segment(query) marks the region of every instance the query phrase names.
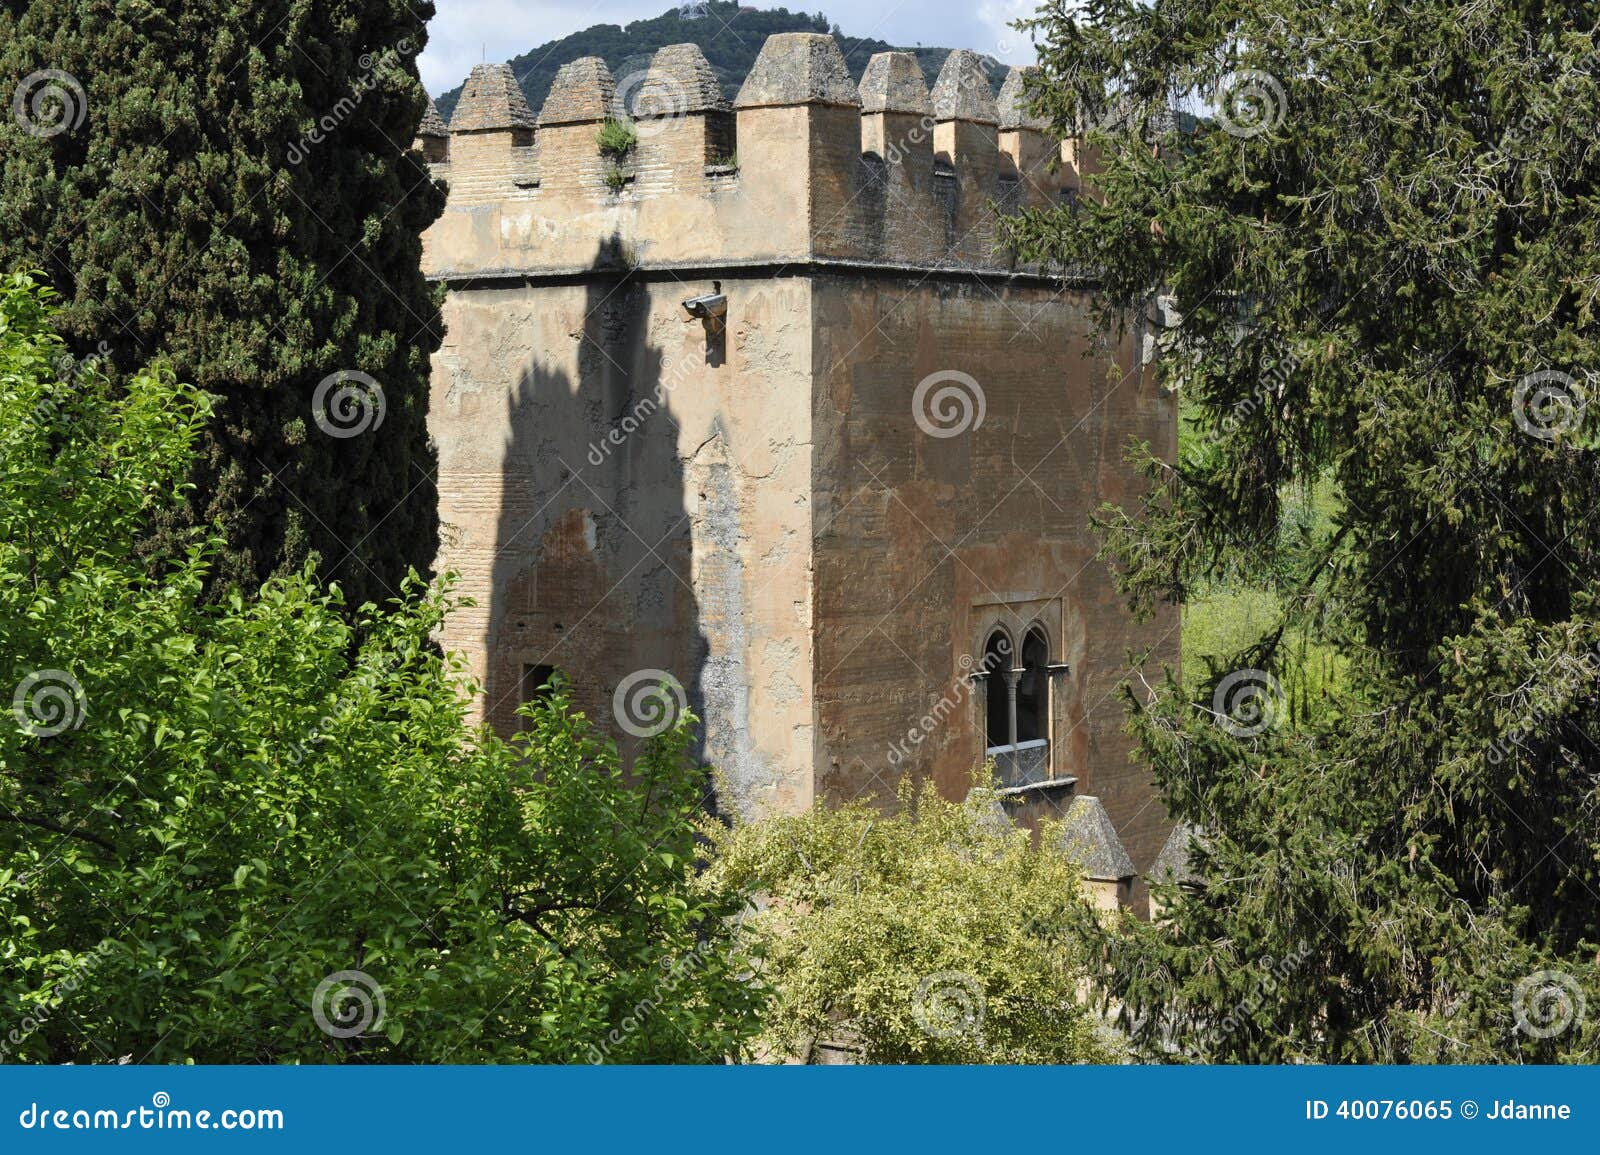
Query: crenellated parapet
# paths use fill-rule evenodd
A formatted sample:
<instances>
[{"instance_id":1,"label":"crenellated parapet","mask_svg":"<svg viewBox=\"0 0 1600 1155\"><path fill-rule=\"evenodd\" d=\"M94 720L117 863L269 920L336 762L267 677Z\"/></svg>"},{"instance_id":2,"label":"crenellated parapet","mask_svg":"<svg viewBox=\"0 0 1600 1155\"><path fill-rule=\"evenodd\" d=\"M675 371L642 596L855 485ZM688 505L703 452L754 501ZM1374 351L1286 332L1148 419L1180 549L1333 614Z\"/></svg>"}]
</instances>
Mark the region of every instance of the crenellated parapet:
<instances>
[{"instance_id":1,"label":"crenellated parapet","mask_svg":"<svg viewBox=\"0 0 1600 1155\"><path fill-rule=\"evenodd\" d=\"M1014 269L1012 257L996 248L998 213L1026 205L1042 206L1078 187L1070 151L1027 111L1022 74L1013 70L997 101L978 56L954 51L930 88L912 54L891 52L873 57L858 87L831 36L787 32L768 39L731 107L697 45L663 47L645 73L629 77L623 92L600 58L584 58L562 67L538 116L529 109L507 65L475 67L444 139L435 109L424 122L417 145L451 187L445 215L427 234L429 273L447 280L537 274L575 274L602 262L670 269L691 266L831 261L1000 274Z\"/></svg>"},{"instance_id":2,"label":"crenellated parapet","mask_svg":"<svg viewBox=\"0 0 1600 1155\"><path fill-rule=\"evenodd\" d=\"M509 65L485 64L473 67L450 121L449 174L451 202L462 204L490 203L514 198L531 185L536 167L535 134L536 120Z\"/></svg>"}]
</instances>

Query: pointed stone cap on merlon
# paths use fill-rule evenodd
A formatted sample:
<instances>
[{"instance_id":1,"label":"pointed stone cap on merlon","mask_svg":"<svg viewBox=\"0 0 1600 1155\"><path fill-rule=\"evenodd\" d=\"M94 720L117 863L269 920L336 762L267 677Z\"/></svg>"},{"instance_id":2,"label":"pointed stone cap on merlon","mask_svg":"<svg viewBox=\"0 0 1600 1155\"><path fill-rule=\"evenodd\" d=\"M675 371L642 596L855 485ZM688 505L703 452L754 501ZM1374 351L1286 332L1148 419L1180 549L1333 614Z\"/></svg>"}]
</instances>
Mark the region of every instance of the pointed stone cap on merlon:
<instances>
[{"instance_id":1,"label":"pointed stone cap on merlon","mask_svg":"<svg viewBox=\"0 0 1600 1155\"><path fill-rule=\"evenodd\" d=\"M431 96L427 102L426 109L416 133L418 138L447 139L450 131Z\"/></svg>"},{"instance_id":2,"label":"pointed stone cap on merlon","mask_svg":"<svg viewBox=\"0 0 1600 1155\"><path fill-rule=\"evenodd\" d=\"M687 43L665 46L656 53L645 77L634 96L632 114L639 118L664 117L729 110L731 105L724 95L716 74L697 44Z\"/></svg>"},{"instance_id":3,"label":"pointed stone cap on merlon","mask_svg":"<svg viewBox=\"0 0 1600 1155\"><path fill-rule=\"evenodd\" d=\"M1131 878L1136 872L1134 864L1124 848L1106 811L1096 797L1079 795L1075 797L1062 821L1061 835L1057 843L1057 848L1082 867L1088 879L1096 881L1111 881Z\"/></svg>"},{"instance_id":4,"label":"pointed stone cap on merlon","mask_svg":"<svg viewBox=\"0 0 1600 1155\"><path fill-rule=\"evenodd\" d=\"M599 57L585 57L567 63L560 68L552 84L539 116L539 126L595 122L601 122L613 116L616 110L616 92L614 80L603 59Z\"/></svg>"},{"instance_id":5,"label":"pointed stone cap on merlon","mask_svg":"<svg viewBox=\"0 0 1600 1155\"><path fill-rule=\"evenodd\" d=\"M535 118L511 68L505 64L482 64L474 66L466 82L450 123L450 132L455 133L532 129L536 127Z\"/></svg>"},{"instance_id":6,"label":"pointed stone cap on merlon","mask_svg":"<svg viewBox=\"0 0 1600 1155\"><path fill-rule=\"evenodd\" d=\"M951 52L941 70L932 93L933 114L939 122L957 120L993 125L999 122L999 114L991 85L979 55L969 50L959 49Z\"/></svg>"},{"instance_id":7,"label":"pointed stone cap on merlon","mask_svg":"<svg viewBox=\"0 0 1600 1155\"><path fill-rule=\"evenodd\" d=\"M1153 883L1191 883L1197 881L1198 876L1192 862L1192 844L1201 838L1200 830L1191 823L1181 822L1175 826L1151 867L1148 878Z\"/></svg>"},{"instance_id":8,"label":"pointed stone cap on merlon","mask_svg":"<svg viewBox=\"0 0 1600 1155\"><path fill-rule=\"evenodd\" d=\"M774 34L768 38L745 80L734 103L736 109L813 104L859 107L860 99L839 49L831 35L795 32Z\"/></svg>"},{"instance_id":9,"label":"pointed stone cap on merlon","mask_svg":"<svg viewBox=\"0 0 1600 1155\"><path fill-rule=\"evenodd\" d=\"M1022 129L1048 133L1051 126L1047 118L1030 112L1028 108L1028 97L1025 91L1026 74L1037 74L1037 67L1031 66L1024 69L1011 69L1004 80L998 99L999 126L1002 130L1013 131Z\"/></svg>"},{"instance_id":10,"label":"pointed stone cap on merlon","mask_svg":"<svg viewBox=\"0 0 1600 1155\"><path fill-rule=\"evenodd\" d=\"M865 69L859 90L863 113L906 113L920 115L931 115L932 107L924 76L914 54L906 52L884 52L873 55Z\"/></svg>"},{"instance_id":11,"label":"pointed stone cap on merlon","mask_svg":"<svg viewBox=\"0 0 1600 1155\"><path fill-rule=\"evenodd\" d=\"M1006 813L1003 805L997 796L987 791L982 794L972 793L965 802L973 827L992 837L1006 839L1015 834L1018 829Z\"/></svg>"}]
</instances>

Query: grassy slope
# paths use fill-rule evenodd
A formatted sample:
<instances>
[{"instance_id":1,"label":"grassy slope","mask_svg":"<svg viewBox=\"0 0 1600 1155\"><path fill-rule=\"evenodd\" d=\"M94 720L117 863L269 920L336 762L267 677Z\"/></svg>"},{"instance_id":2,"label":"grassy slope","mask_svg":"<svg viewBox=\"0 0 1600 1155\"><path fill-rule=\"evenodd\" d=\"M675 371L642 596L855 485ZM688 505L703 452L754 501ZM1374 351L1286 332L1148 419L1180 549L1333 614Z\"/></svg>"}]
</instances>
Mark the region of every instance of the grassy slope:
<instances>
[{"instance_id":1,"label":"grassy slope","mask_svg":"<svg viewBox=\"0 0 1600 1155\"><path fill-rule=\"evenodd\" d=\"M1182 635L1183 681L1192 693L1203 698L1218 675L1234 670L1244 654L1282 625L1286 607L1273 582L1264 575L1233 574L1195 593L1183 608ZM1302 715L1310 703L1338 685L1348 661L1332 645L1318 639L1309 624L1293 619L1284 631L1278 670L1294 716ZM1330 482L1324 481L1309 493L1287 492L1283 495L1282 533L1287 541L1324 543L1329 539L1339 496ZM1203 451L1204 431L1196 421L1190 405L1180 409L1180 455Z\"/></svg>"}]
</instances>

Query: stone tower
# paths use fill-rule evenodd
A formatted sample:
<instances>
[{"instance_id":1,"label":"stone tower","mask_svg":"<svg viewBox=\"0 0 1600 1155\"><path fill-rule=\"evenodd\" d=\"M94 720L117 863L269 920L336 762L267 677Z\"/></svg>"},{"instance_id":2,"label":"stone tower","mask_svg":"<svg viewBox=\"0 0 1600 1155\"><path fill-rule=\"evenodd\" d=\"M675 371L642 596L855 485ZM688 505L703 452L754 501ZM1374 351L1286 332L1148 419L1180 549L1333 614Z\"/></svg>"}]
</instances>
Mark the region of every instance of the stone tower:
<instances>
[{"instance_id":1,"label":"stone tower","mask_svg":"<svg viewBox=\"0 0 1600 1155\"><path fill-rule=\"evenodd\" d=\"M450 189L447 211L425 238L428 274L447 286L447 335L435 363L431 419L439 453L443 569L477 602L452 618L445 644L468 655L494 726L516 728L515 707L557 669L571 680L579 707L627 741L652 721L647 700L668 674L704 723L704 755L728 784L720 804L747 813L803 810L820 797L890 792L900 774L931 775L949 796L962 796L974 766L995 757L1013 817L1028 822L1096 796L1132 866L1148 869L1169 829L1146 776L1131 763L1117 691L1130 649L1177 661L1177 615L1136 625L1122 608L1086 523L1101 502L1130 500L1141 484L1122 457L1133 438L1175 452L1175 410L1135 351L1091 324L1083 281L1020 265L997 245L997 211L1052 204L1079 194L1075 153L1023 110L1020 73L996 97L975 54L953 52L930 92L913 55L874 56L858 90L830 36L783 33L768 40L731 107L696 46L663 48L647 72L615 80L595 57L564 66L536 118L504 65L475 68L444 140L435 124L421 144ZM606 133L606 121L627 116L633 133Z\"/></svg>"}]
</instances>

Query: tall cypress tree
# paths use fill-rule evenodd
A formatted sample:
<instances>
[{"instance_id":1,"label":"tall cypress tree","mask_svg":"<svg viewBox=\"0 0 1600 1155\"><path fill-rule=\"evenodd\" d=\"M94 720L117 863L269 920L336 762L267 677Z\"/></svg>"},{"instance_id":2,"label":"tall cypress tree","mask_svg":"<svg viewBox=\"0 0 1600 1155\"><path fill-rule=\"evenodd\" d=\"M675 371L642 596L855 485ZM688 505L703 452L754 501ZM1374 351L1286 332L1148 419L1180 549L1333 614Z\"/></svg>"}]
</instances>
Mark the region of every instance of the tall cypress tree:
<instances>
[{"instance_id":1,"label":"tall cypress tree","mask_svg":"<svg viewBox=\"0 0 1600 1155\"><path fill-rule=\"evenodd\" d=\"M216 578L247 587L316 553L353 603L391 596L409 566L427 571L436 547L437 514L426 428L428 361L442 334L437 295L420 274L420 234L442 209L443 196L410 146L427 102L415 64L433 8L426 0L152 0L0 0L0 83L11 104L0 126L0 266L41 268L68 305L61 324L76 355L107 357L106 368L127 369L164 356L180 377L221 398L186 509L152 531L159 553L190 526L219 523L229 543Z\"/></svg>"},{"instance_id":2,"label":"tall cypress tree","mask_svg":"<svg viewBox=\"0 0 1600 1155\"><path fill-rule=\"evenodd\" d=\"M1130 697L1134 726L1174 814L1200 827L1187 888L1165 894L1170 920L1137 929L1115 954L1111 980L1138 1036L1158 1053L1227 1060L1595 1060L1600 1033L1600 453L1600 149L1600 42L1593 3L1348 0L1096 0L1073 6L1057 0L1035 26L1045 41L1037 102L1061 127L1090 125L1104 157L1097 198L1019 220L1012 238L1031 255L1097 266L1107 321L1133 312L1156 319L1163 370L1192 420L1176 463L1135 448L1153 483L1144 503L1103 514L1109 552L1135 605L1185 600L1208 582L1243 574L1276 590L1283 617L1188 696L1177 681ZM1295 637L1338 650L1342 675L1290 712L1278 688L1293 676ZM1167 108L1194 98L1206 114L1195 131L1175 129ZM1286 516L1310 492L1330 512L1325 524Z\"/></svg>"}]
</instances>

